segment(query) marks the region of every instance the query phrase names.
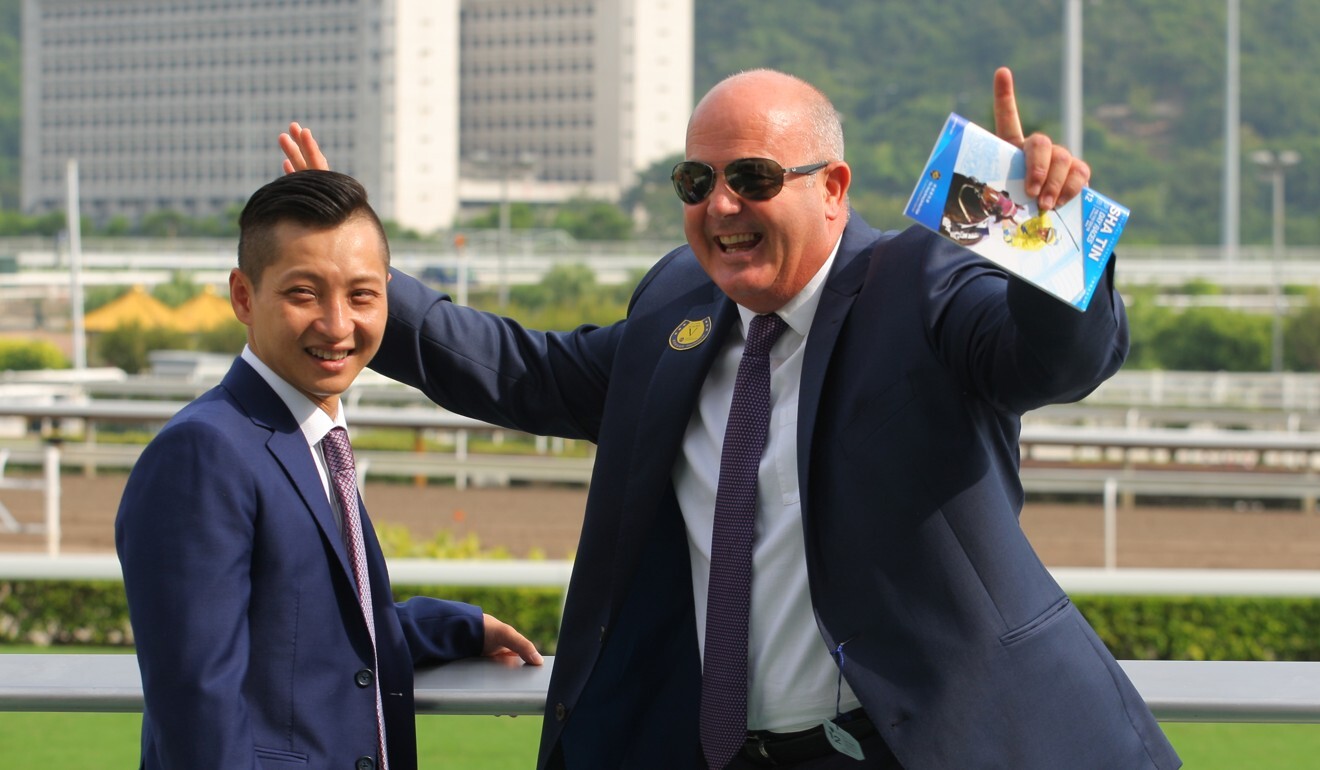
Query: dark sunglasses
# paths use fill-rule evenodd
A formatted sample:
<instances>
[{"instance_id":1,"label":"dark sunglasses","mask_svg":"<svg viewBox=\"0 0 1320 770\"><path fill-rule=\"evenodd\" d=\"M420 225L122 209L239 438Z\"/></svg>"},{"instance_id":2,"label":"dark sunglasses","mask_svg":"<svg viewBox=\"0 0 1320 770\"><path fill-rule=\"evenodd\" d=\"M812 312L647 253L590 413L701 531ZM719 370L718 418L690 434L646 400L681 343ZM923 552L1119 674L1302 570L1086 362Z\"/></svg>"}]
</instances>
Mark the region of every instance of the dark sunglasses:
<instances>
[{"instance_id":1,"label":"dark sunglasses","mask_svg":"<svg viewBox=\"0 0 1320 770\"><path fill-rule=\"evenodd\" d=\"M829 162L825 161L793 167L785 168L775 161L767 158L742 158L731 162L725 166L723 173L728 187L739 196L748 200L763 201L775 197L782 189L786 172L807 175L813 174L827 166ZM715 186L716 170L708 164L696 161L682 161L674 167L671 176L677 196L686 204L693 205L701 203L710 195Z\"/></svg>"}]
</instances>

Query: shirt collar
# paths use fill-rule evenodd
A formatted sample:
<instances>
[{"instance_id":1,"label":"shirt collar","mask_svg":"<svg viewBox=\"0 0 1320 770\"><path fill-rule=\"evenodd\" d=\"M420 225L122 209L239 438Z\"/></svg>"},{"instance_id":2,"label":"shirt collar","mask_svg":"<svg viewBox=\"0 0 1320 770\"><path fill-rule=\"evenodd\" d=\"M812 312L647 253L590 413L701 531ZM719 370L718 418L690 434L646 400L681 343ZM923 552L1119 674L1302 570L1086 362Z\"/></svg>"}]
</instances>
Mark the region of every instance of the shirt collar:
<instances>
[{"instance_id":1,"label":"shirt collar","mask_svg":"<svg viewBox=\"0 0 1320 770\"><path fill-rule=\"evenodd\" d=\"M775 312L795 333L804 338L807 336L821 298L820 291L830 273L842 240L841 235L829 256L808 283L782 307ZM740 316L741 327L745 339L752 318L759 314L739 304L738 309Z\"/></svg>"},{"instance_id":2,"label":"shirt collar","mask_svg":"<svg viewBox=\"0 0 1320 770\"><path fill-rule=\"evenodd\" d=\"M289 410L296 421L310 446L316 446L333 427L347 428L342 404L338 410L338 414L333 418L313 403L309 398L283 379L258 358L258 357L246 344L240 357L249 364L275 392Z\"/></svg>"}]
</instances>

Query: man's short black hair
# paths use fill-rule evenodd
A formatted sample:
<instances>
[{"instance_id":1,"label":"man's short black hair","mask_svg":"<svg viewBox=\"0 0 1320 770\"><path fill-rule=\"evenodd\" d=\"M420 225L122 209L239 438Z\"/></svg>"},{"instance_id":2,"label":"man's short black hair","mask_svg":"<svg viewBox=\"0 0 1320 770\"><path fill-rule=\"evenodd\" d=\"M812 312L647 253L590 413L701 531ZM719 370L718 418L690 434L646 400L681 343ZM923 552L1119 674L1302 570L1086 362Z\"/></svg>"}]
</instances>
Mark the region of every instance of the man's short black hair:
<instances>
[{"instance_id":1,"label":"man's short black hair","mask_svg":"<svg viewBox=\"0 0 1320 770\"><path fill-rule=\"evenodd\" d=\"M378 217L370 205L365 188L354 178L334 171L309 169L284 175L258 189L248 200L239 218L238 268L256 285L263 271L278 257L275 230L280 223L289 222L311 228L333 228L359 216L373 223L384 245L387 267L389 259L388 240Z\"/></svg>"}]
</instances>

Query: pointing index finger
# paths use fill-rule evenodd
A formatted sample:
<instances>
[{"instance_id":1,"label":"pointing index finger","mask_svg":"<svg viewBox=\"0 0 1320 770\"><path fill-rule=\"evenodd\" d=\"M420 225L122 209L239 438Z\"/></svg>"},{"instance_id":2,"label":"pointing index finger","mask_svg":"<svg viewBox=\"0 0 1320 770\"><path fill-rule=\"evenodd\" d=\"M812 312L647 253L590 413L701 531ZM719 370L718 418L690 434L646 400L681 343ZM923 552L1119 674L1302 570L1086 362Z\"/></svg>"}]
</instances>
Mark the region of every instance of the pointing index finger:
<instances>
[{"instance_id":1,"label":"pointing index finger","mask_svg":"<svg viewBox=\"0 0 1320 770\"><path fill-rule=\"evenodd\" d=\"M994 110L996 134L1002 139L1020 148L1024 146L1025 140L1017 107L1011 70L1006 67L1001 67L995 71L994 82Z\"/></svg>"}]
</instances>

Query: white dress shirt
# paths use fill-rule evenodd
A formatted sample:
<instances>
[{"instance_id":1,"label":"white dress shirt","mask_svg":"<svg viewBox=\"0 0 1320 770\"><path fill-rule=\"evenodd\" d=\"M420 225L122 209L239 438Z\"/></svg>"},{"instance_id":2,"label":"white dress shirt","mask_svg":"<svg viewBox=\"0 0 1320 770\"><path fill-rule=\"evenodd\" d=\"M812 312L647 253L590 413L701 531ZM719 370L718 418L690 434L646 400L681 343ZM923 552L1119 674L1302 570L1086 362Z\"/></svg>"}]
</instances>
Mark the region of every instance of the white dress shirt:
<instances>
[{"instance_id":1,"label":"white dress shirt","mask_svg":"<svg viewBox=\"0 0 1320 770\"><path fill-rule=\"evenodd\" d=\"M805 342L820 299L820 292L837 253L837 242L833 253L805 288L777 312L789 326L770 350L771 384L771 413L766 448L759 468L749 628L748 719L750 729L792 731L814 726L836 715L836 696L840 696L839 708L846 712L861 705L845 681L839 691L839 671L817 627L809 593L797 461L798 406ZM685 521L690 553L698 638L703 654L714 512L724 434L747 327L755 313L740 306L738 333L731 333L706 379L684 437L682 451L673 471L675 489Z\"/></svg>"},{"instance_id":2,"label":"white dress shirt","mask_svg":"<svg viewBox=\"0 0 1320 770\"><path fill-rule=\"evenodd\" d=\"M337 495L332 493L327 463L320 442L333 427L347 428L343 408L338 409L336 416L332 418L315 404L309 398L283 379L261 360L245 345L241 356L262 378L285 404L300 426L335 517L342 534L342 513Z\"/></svg>"}]
</instances>

